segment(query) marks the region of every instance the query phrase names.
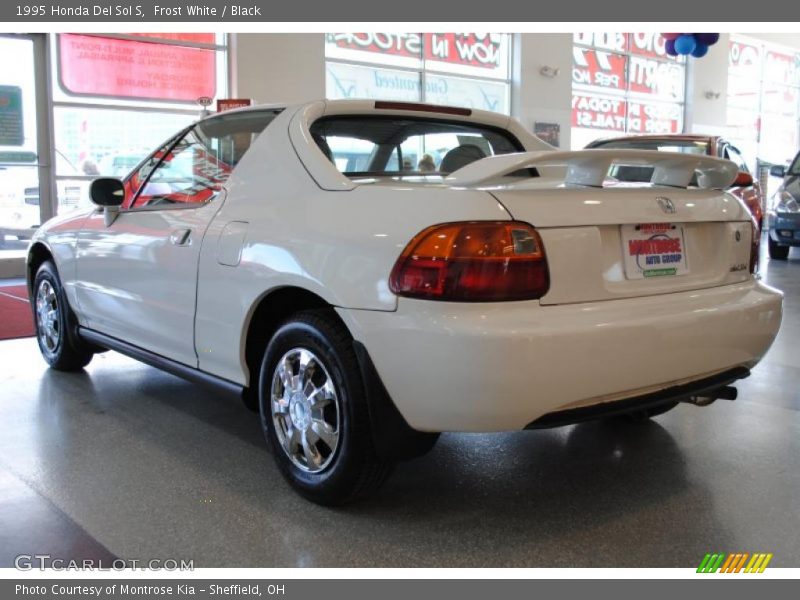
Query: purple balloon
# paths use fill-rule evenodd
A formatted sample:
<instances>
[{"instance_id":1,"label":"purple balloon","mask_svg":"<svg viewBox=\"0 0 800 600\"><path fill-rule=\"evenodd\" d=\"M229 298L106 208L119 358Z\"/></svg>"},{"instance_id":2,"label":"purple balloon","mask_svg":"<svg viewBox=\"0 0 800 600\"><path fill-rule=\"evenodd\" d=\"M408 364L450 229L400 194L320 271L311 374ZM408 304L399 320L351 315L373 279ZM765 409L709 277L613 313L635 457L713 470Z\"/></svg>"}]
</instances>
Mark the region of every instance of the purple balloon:
<instances>
[{"instance_id":1,"label":"purple balloon","mask_svg":"<svg viewBox=\"0 0 800 600\"><path fill-rule=\"evenodd\" d=\"M667 41L675 39L681 35L681 33L662 33L661 36Z\"/></svg>"},{"instance_id":2,"label":"purple balloon","mask_svg":"<svg viewBox=\"0 0 800 600\"><path fill-rule=\"evenodd\" d=\"M708 51L708 46L702 43L698 42L695 47L691 54L694 58L700 58L706 55Z\"/></svg>"},{"instance_id":3,"label":"purple balloon","mask_svg":"<svg viewBox=\"0 0 800 600\"><path fill-rule=\"evenodd\" d=\"M720 33L695 33L694 36L697 42L704 45L709 46L713 45L719 41Z\"/></svg>"},{"instance_id":4,"label":"purple balloon","mask_svg":"<svg viewBox=\"0 0 800 600\"><path fill-rule=\"evenodd\" d=\"M675 48L675 40L670 39L665 42L665 49L666 53L670 56L676 56L679 54L678 53Z\"/></svg>"},{"instance_id":5,"label":"purple balloon","mask_svg":"<svg viewBox=\"0 0 800 600\"><path fill-rule=\"evenodd\" d=\"M674 47L677 53L683 55L688 55L694 50L696 46L696 42L694 36L691 34L684 34L675 39Z\"/></svg>"}]
</instances>

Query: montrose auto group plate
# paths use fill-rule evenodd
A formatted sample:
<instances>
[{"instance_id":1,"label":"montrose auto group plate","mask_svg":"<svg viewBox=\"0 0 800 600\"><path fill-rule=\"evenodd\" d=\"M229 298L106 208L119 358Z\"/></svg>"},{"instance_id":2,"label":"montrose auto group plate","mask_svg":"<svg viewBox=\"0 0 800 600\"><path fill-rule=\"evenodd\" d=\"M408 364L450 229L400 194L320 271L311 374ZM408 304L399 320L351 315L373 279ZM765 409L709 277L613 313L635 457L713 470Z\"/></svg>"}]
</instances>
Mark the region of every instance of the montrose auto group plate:
<instances>
[{"instance_id":1,"label":"montrose auto group plate","mask_svg":"<svg viewBox=\"0 0 800 600\"><path fill-rule=\"evenodd\" d=\"M653 277L666 277L682 275L690 272L685 249L684 229L681 224L665 223L622 225L621 230L625 271L627 279L637 279Z\"/></svg>"}]
</instances>

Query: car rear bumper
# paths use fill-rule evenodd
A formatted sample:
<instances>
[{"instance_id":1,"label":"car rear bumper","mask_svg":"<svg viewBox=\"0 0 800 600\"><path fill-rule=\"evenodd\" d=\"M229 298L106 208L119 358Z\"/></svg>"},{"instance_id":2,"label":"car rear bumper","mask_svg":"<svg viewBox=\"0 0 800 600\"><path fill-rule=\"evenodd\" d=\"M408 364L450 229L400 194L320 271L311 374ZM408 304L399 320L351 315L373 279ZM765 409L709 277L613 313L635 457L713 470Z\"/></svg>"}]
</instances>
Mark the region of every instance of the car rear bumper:
<instances>
[{"instance_id":1,"label":"car rear bumper","mask_svg":"<svg viewBox=\"0 0 800 600\"><path fill-rule=\"evenodd\" d=\"M769 233L771 240L783 245L796 246L800 246L800 214L790 214L769 212Z\"/></svg>"},{"instance_id":2,"label":"car rear bumper","mask_svg":"<svg viewBox=\"0 0 800 600\"><path fill-rule=\"evenodd\" d=\"M419 431L493 431L522 429L546 414L637 397L708 378L738 367L752 368L770 348L781 322L782 294L758 281L740 284L650 297L568 305L540 306L538 302L468 304L435 302L400 298L397 312L366 311L338 309L356 339L364 344L391 399L410 426Z\"/></svg>"}]
</instances>

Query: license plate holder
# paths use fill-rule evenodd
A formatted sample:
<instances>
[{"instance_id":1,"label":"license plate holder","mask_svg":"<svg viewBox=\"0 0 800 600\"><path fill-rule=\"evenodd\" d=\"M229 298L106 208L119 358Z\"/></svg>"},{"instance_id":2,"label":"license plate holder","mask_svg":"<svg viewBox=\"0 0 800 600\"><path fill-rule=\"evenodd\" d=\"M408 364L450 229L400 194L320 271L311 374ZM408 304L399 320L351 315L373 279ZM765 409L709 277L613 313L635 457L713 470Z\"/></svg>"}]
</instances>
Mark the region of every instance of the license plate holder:
<instances>
[{"instance_id":1,"label":"license plate holder","mask_svg":"<svg viewBox=\"0 0 800 600\"><path fill-rule=\"evenodd\" d=\"M685 231L683 224L669 223L655 223L653 224L639 224L621 225L620 229L623 251L625 275L627 279L639 279L659 277L671 277L689 274L689 266L686 254Z\"/></svg>"}]
</instances>

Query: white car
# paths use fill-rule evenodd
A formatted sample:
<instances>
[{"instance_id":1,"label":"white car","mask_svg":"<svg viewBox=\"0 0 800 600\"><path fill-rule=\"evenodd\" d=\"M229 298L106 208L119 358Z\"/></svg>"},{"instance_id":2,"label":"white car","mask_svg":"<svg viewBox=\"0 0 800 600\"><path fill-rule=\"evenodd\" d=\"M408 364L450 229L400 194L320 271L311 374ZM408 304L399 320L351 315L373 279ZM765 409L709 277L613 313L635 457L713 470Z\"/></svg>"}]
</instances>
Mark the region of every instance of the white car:
<instances>
[{"instance_id":1,"label":"white car","mask_svg":"<svg viewBox=\"0 0 800 600\"><path fill-rule=\"evenodd\" d=\"M42 355L55 369L81 369L97 351L111 348L176 374L239 393L257 411L281 472L302 495L324 504L344 503L378 487L397 460L426 453L442 431L481 432L557 426L612 415L653 416L685 401L701 404L736 395L731 383L747 375L769 348L780 326L783 296L754 276L758 251L752 218L743 203L723 190L737 175L736 164L704 156L625 150L554 151L509 117L474 110L380 101L320 101L299 106L250 108L212 116L178 133L137 167L125 181L98 178L91 187L96 210L50 221L35 234L28 258L28 278ZM618 164L654 166L651 184L609 185L608 170ZM406 157L429 155L425 172ZM367 145L369 160L342 160L343 156L363 155ZM340 172L335 165L352 164L356 171ZM686 189L694 175L701 187Z\"/></svg>"}]
</instances>

